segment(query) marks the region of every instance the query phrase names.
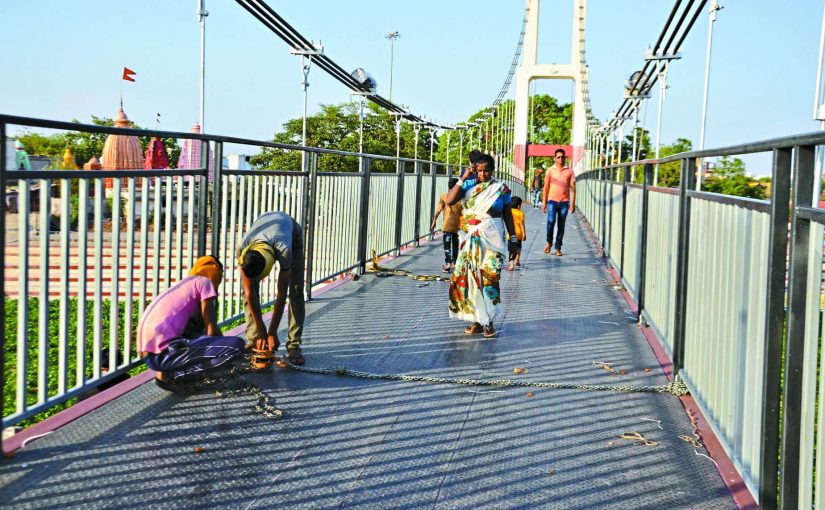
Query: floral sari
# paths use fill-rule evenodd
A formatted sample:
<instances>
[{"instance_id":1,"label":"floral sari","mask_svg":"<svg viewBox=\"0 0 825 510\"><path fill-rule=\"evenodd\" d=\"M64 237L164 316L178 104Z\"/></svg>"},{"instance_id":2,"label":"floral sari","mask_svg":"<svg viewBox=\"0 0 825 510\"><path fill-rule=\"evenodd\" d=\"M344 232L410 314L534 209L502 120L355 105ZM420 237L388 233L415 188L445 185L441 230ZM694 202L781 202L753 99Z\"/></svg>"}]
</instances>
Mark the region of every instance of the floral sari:
<instances>
[{"instance_id":1,"label":"floral sari","mask_svg":"<svg viewBox=\"0 0 825 510\"><path fill-rule=\"evenodd\" d=\"M511 192L503 182L492 180L478 184L468 191L464 199L461 229L466 231L460 237L459 252L450 284L449 305L449 314L451 318L475 322L486 325L495 320L500 312L500 289L499 284L501 269L507 253L503 219L490 216L487 211L501 195Z\"/></svg>"}]
</instances>

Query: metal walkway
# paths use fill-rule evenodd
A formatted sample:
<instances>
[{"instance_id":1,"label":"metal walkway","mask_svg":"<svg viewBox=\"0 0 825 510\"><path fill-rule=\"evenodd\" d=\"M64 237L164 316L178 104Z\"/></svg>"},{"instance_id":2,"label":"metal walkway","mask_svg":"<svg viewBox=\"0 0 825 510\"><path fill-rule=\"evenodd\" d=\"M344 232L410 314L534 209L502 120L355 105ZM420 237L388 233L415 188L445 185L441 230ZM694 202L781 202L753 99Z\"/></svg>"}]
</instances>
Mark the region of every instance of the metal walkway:
<instances>
[{"instance_id":1,"label":"metal walkway","mask_svg":"<svg viewBox=\"0 0 825 510\"><path fill-rule=\"evenodd\" d=\"M0 462L0 500L6 508L378 508L545 508L590 509L736 508L711 459L696 455L692 446L677 437L693 430L679 399L670 395L490 387L445 386L422 383L375 381L298 373L275 368L271 373L243 376L265 389L286 415L276 422L253 413L251 397L218 398L209 391L185 397L171 395L148 383L20 450L14 458ZM491 340L463 335L465 324L449 320L446 308L447 283L369 276L339 286L309 303L304 346L308 366L345 366L357 370L480 379L515 379L582 384L663 384L667 382L652 351L627 311L577 214L568 219L564 258L543 255L543 216L525 204L528 236L524 251L525 270L503 275L502 291L506 314L498 324L499 336ZM439 241L409 251L390 263L420 273L436 273L443 259ZM616 436L636 430L659 445L642 446ZM594 360L609 363L625 374L611 373L593 365ZM516 366L528 369L524 375L513 375Z\"/></svg>"}]
</instances>

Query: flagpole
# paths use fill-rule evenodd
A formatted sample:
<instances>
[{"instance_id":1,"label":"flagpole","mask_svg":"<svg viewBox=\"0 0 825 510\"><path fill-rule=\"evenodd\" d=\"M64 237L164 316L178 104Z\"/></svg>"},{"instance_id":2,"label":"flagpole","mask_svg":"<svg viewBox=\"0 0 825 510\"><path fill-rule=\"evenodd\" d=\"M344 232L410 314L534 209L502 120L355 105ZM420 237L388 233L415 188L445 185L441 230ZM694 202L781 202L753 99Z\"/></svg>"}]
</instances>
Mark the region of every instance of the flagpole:
<instances>
[{"instance_id":1,"label":"flagpole","mask_svg":"<svg viewBox=\"0 0 825 510\"><path fill-rule=\"evenodd\" d=\"M200 108L200 113L199 120L201 132L205 132L204 124L205 94L204 92L205 88L205 19L209 12L205 10L205 0L198 0L198 20L200 24Z\"/></svg>"}]
</instances>

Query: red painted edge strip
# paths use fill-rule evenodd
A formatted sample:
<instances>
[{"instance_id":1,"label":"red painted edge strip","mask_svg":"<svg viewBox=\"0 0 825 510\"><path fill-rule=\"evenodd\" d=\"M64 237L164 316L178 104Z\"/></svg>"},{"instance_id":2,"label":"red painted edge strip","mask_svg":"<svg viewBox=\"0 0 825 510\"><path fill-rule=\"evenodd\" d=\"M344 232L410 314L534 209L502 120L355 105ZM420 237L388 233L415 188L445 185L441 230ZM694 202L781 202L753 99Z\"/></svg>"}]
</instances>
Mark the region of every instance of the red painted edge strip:
<instances>
[{"instance_id":1,"label":"red painted edge strip","mask_svg":"<svg viewBox=\"0 0 825 510\"><path fill-rule=\"evenodd\" d=\"M696 427L710 456L716 463L717 471L728 489L735 503L739 509L746 510L758 509L759 506L729 457L694 399L691 395L679 397L687 416L691 416L688 411L692 411L696 422ZM640 330L651 348L668 380L673 380L673 365L665 350L661 341L651 327L642 327ZM638 315L638 305L628 291L622 285L622 295L634 313ZM606 257L601 257L608 271L611 276L617 284L621 285L621 280L618 273L610 264ZM583 223L594 241L598 246L598 241L589 224L585 220Z\"/></svg>"},{"instance_id":2,"label":"red painted edge strip","mask_svg":"<svg viewBox=\"0 0 825 510\"><path fill-rule=\"evenodd\" d=\"M47 434L85 415L111 401L151 381L156 373L150 369L83 401L19 432L10 438L2 441L2 447L3 453L13 452L20 448L23 443L32 438ZM351 275L347 275L313 292L314 296L321 295L348 282L353 279ZM228 336L244 334L245 329L244 324L224 333ZM419 240L419 244L428 244L434 240L429 240L424 237ZM385 261L396 258L388 254L378 260ZM263 316L265 320L271 319L272 311Z\"/></svg>"},{"instance_id":3,"label":"red painted edge strip","mask_svg":"<svg viewBox=\"0 0 825 510\"><path fill-rule=\"evenodd\" d=\"M133 390L154 378L154 371L148 370L111 387L56 414L49 417L44 420L21 431L10 438L3 441L3 453L18 450L26 440L47 434L85 415L111 401Z\"/></svg>"}]
</instances>

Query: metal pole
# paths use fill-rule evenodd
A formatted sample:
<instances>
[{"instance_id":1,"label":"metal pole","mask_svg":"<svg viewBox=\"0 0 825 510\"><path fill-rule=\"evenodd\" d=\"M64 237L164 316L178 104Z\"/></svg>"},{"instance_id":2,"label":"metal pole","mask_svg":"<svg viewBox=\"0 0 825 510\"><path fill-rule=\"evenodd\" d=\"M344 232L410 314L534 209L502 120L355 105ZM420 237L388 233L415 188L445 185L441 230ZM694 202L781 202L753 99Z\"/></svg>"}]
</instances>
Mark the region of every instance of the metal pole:
<instances>
[{"instance_id":1,"label":"metal pole","mask_svg":"<svg viewBox=\"0 0 825 510\"><path fill-rule=\"evenodd\" d=\"M399 114L396 121L396 159L398 160L400 157L400 150L401 144L400 139L402 118Z\"/></svg>"},{"instance_id":2,"label":"metal pole","mask_svg":"<svg viewBox=\"0 0 825 510\"><path fill-rule=\"evenodd\" d=\"M364 116L365 96L360 96L359 121L359 153L364 154L364 145L363 147L364 139Z\"/></svg>"},{"instance_id":3,"label":"metal pole","mask_svg":"<svg viewBox=\"0 0 825 510\"><path fill-rule=\"evenodd\" d=\"M394 60L394 41L401 37L399 31L394 31L385 35L385 38L389 40L391 44L390 74L389 95L389 100L392 101L393 78Z\"/></svg>"},{"instance_id":4,"label":"metal pole","mask_svg":"<svg viewBox=\"0 0 825 510\"><path fill-rule=\"evenodd\" d=\"M460 137L459 154L459 160L458 164L460 168L463 163L463 156L464 134L464 129L460 129L459 132ZM461 174L461 170L459 170L459 177Z\"/></svg>"},{"instance_id":5,"label":"metal pole","mask_svg":"<svg viewBox=\"0 0 825 510\"><path fill-rule=\"evenodd\" d=\"M708 12L709 16L708 32L706 54L706 59L702 113L702 120L699 141L699 150L704 149L705 136L706 132L706 124L709 84L709 77L712 43L713 27L717 16L716 12L722 8L715 0L713 0L710 8ZM696 191L701 190L702 180L703 175L701 169L703 161L699 160L699 170L696 182Z\"/></svg>"},{"instance_id":6,"label":"metal pole","mask_svg":"<svg viewBox=\"0 0 825 510\"><path fill-rule=\"evenodd\" d=\"M659 160L661 140L661 132L662 110L665 93L667 87L666 82L668 63L667 61L657 61L657 70L659 77L660 90L658 100L657 124L656 135L656 149L655 158ZM658 186L658 181L659 165L656 163L654 175L654 186Z\"/></svg>"},{"instance_id":7,"label":"metal pole","mask_svg":"<svg viewBox=\"0 0 825 510\"><path fill-rule=\"evenodd\" d=\"M394 57L394 38L390 38L391 46L391 50L390 73L389 97L390 103L392 100L393 77Z\"/></svg>"},{"instance_id":8,"label":"metal pole","mask_svg":"<svg viewBox=\"0 0 825 510\"><path fill-rule=\"evenodd\" d=\"M451 132L449 129L447 132L447 137L446 158L446 162L448 166L448 170L447 172L449 176L450 153L450 148Z\"/></svg>"},{"instance_id":9,"label":"metal pole","mask_svg":"<svg viewBox=\"0 0 825 510\"><path fill-rule=\"evenodd\" d=\"M825 109L822 104L822 97L823 83L822 79L823 61L823 57L825 57L825 9L823 9L823 17L821 27L819 54L817 69L816 88L815 92L814 113L813 118L820 121L820 130L825 130ZM825 165L825 150L818 146L816 150L817 154L815 165L814 194L814 207L818 208L821 191L822 170Z\"/></svg>"},{"instance_id":10,"label":"metal pole","mask_svg":"<svg viewBox=\"0 0 825 510\"><path fill-rule=\"evenodd\" d=\"M205 133L204 122L205 98L205 20L208 15L208 11L205 10L205 0L199 0L198 11L198 20L200 24L200 114L199 119L200 121L201 133Z\"/></svg>"},{"instance_id":11,"label":"metal pole","mask_svg":"<svg viewBox=\"0 0 825 510\"><path fill-rule=\"evenodd\" d=\"M302 80L303 98L302 134L301 145L306 147L307 135L307 113L308 91L308 75L312 64L311 55L302 55L301 61L303 81ZM305 169L305 166L301 167Z\"/></svg>"}]
</instances>

